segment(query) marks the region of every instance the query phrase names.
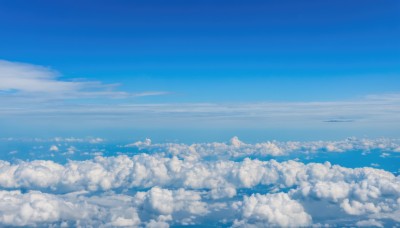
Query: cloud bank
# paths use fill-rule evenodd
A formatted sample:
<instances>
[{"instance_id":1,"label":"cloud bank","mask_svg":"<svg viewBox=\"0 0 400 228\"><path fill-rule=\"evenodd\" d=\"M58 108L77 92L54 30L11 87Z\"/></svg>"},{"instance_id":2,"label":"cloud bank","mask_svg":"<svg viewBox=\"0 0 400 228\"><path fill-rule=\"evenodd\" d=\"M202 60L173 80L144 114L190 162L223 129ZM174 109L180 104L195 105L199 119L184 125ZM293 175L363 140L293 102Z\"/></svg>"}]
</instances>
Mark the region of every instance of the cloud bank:
<instances>
[{"instance_id":1,"label":"cloud bank","mask_svg":"<svg viewBox=\"0 0 400 228\"><path fill-rule=\"evenodd\" d=\"M361 151L367 153L374 150L378 150L384 152L400 152L400 141L396 139L381 138L375 139L360 139L351 137L344 140L334 141L278 141L274 140L252 144L246 143L242 141L237 137L232 137L228 143L215 142L209 143L196 143L192 144L176 143L160 143L152 144L150 139L147 139L129 144L124 147L135 148L148 152L160 152L172 156L176 156L184 158L200 159L198 158L219 159L223 158L228 159L250 157L276 157L289 155L295 153L311 154L321 152L326 152L339 153L351 151Z\"/></svg>"},{"instance_id":2,"label":"cloud bank","mask_svg":"<svg viewBox=\"0 0 400 228\"><path fill-rule=\"evenodd\" d=\"M62 164L47 160L21 161L14 163L0 160L0 224L5 225L14 225L97 226L130 226L167 227L171 225L214 225L240 227L280 226L343 225L392 225L400 223L400 177L386 171L369 167L351 169L328 163L304 163L291 160L282 162L274 160L263 161L246 158L240 161L233 161L229 159L210 160L205 157L171 155L167 153L129 155L106 157L99 156L89 160L72 161ZM239 147L246 145L234 138L230 146Z\"/></svg>"}]
</instances>

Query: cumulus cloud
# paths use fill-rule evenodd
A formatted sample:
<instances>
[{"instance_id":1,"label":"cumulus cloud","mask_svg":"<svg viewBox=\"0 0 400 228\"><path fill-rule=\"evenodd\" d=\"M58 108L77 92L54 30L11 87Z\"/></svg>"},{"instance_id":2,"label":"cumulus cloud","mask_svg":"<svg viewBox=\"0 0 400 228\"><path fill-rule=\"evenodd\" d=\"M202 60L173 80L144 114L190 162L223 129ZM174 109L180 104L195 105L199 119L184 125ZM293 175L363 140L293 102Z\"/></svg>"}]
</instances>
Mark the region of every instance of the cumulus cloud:
<instances>
[{"instance_id":1,"label":"cumulus cloud","mask_svg":"<svg viewBox=\"0 0 400 228\"><path fill-rule=\"evenodd\" d=\"M282 188L301 186L304 194L312 194L317 197L322 196L330 198L334 201L343 196L347 196L346 187L357 187L357 195L366 194L362 187L369 186L362 182L371 183L373 187L368 194L373 194L374 190L385 187L385 191L397 193L398 181L394 175L386 171L370 168L348 169L336 165L315 163L306 164L294 161L278 162L274 160L265 161L253 160L247 158L239 162L226 160L210 161L173 158L157 155L140 154L130 157L124 155L113 157L103 157L99 156L92 160L78 161L70 161L63 165L50 161L39 160L14 164L4 161L0 161L0 186L7 188L18 188L22 187L39 189L44 188L58 189L73 188L73 190L84 190L93 191L120 188L150 187L161 186L178 188L182 187L194 189L212 189L233 192L230 188L251 188L261 184L267 186L273 185ZM354 179L365 185L349 185ZM328 189L332 192L319 192L320 189ZM330 186L328 181L335 180L334 186ZM311 188L308 184L312 185L312 190L305 191ZM361 199L366 199L367 195Z\"/></svg>"},{"instance_id":2,"label":"cumulus cloud","mask_svg":"<svg viewBox=\"0 0 400 228\"><path fill-rule=\"evenodd\" d=\"M89 139L89 143L96 144L97 143L101 143L105 141L101 138L97 137L98 138L91 138Z\"/></svg>"},{"instance_id":3,"label":"cumulus cloud","mask_svg":"<svg viewBox=\"0 0 400 228\"><path fill-rule=\"evenodd\" d=\"M341 225L346 226L390 226L400 223L400 177L390 172L372 167L348 168L327 162L321 163L305 163L293 160L279 161L264 156L271 156L277 159L292 153L324 153L354 151L378 151L377 157L385 150L394 155L399 141L386 139L359 139L351 138L339 141L294 142L273 141L250 144L235 137L225 143L207 143L191 144L167 143L157 144L148 139L130 144L123 149L129 150L134 146L135 155L99 156L86 160L68 160L63 163L47 160L8 161L0 160L0 189L2 196L0 200L0 225L9 226L13 225L40 226L52 225L59 226L133 226L166 227L170 225L218 225L242 227L281 226ZM89 139L65 138L57 138L46 142L50 145L61 145L61 153L78 153L83 150L72 146L72 143L86 143L93 146Z\"/></svg>"},{"instance_id":4,"label":"cumulus cloud","mask_svg":"<svg viewBox=\"0 0 400 228\"><path fill-rule=\"evenodd\" d=\"M49 150L52 151L56 152L60 150L59 149L56 145L52 145Z\"/></svg>"},{"instance_id":5,"label":"cumulus cloud","mask_svg":"<svg viewBox=\"0 0 400 228\"><path fill-rule=\"evenodd\" d=\"M202 217L208 214L207 204L201 201L200 193L193 191L187 191L183 189L173 190L163 189L155 187L147 191L142 192L138 192L132 196L112 193L107 193L91 196L84 192L75 192L67 194L51 194L38 191L30 191L26 193L19 191L0 191L0 225L23 226L40 226L52 224L60 226L84 226L113 227L132 227L141 225L152 226L163 224L168 227L170 222L173 221L178 224L188 225L195 223L198 216Z\"/></svg>"},{"instance_id":6,"label":"cumulus cloud","mask_svg":"<svg viewBox=\"0 0 400 228\"><path fill-rule=\"evenodd\" d=\"M234 137L227 143L214 142L212 143L196 143L192 144L174 143L166 143L152 144L150 138L144 141L140 141L126 145L126 147L133 147L150 152L162 152L173 156L177 156L183 158L219 158L236 158L252 156L254 157L277 156L283 156L292 153L305 153L328 152L334 152L357 151L367 152L375 150L391 152L400 152L400 141L396 139L379 138L377 139L366 139L348 138L344 140L336 141L289 141L285 142L277 141L269 141L252 144L248 144L242 141L238 137ZM390 155L386 153L385 156Z\"/></svg>"},{"instance_id":7,"label":"cumulus cloud","mask_svg":"<svg viewBox=\"0 0 400 228\"><path fill-rule=\"evenodd\" d=\"M106 195L101 198L95 197L86 197L79 194L56 195L44 193L37 191L31 191L27 193L22 193L19 191L0 191L0 224L10 226L40 226L52 224L59 226L128 226L136 226L140 224L140 219L134 205L130 205L125 201L132 201L132 197L115 195Z\"/></svg>"},{"instance_id":8,"label":"cumulus cloud","mask_svg":"<svg viewBox=\"0 0 400 228\"><path fill-rule=\"evenodd\" d=\"M368 219L370 220L366 220L358 221L356 224L357 226L362 227L383 227L382 223L374 219Z\"/></svg>"},{"instance_id":9,"label":"cumulus cloud","mask_svg":"<svg viewBox=\"0 0 400 228\"><path fill-rule=\"evenodd\" d=\"M193 191L188 191L183 189L173 190L164 189L157 187L152 187L149 191L145 192L140 192L136 194L135 199L135 203L141 206L141 213L150 214L153 220L159 220L160 215L164 222L166 218L170 218L176 221L181 221L186 224L193 223L198 216L203 216L209 213L208 206L206 202L202 202L202 198L199 192Z\"/></svg>"},{"instance_id":10,"label":"cumulus cloud","mask_svg":"<svg viewBox=\"0 0 400 228\"><path fill-rule=\"evenodd\" d=\"M0 161L0 187L11 192L20 189L27 189L58 197L78 191L86 191L96 196L99 192L113 191L123 197L128 197L130 204L138 214L140 220L151 226L171 224L200 224L205 221L230 222L236 226L268 224L279 226L306 226L314 222L328 222L335 223L337 216L353 224L361 219L365 220L374 219L379 222L383 219L397 222L396 215L399 211L400 187L400 178L389 172L369 167L353 169L327 163L312 163L306 164L290 160L282 162L273 160L263 161L247 158L241 161L194 159L190 157L184 158L161 154L141 154L131 157L123 155L113 157L97 157L91 160L77 161L68 161L65 165L50 161L32 161L12 163L4 161ZM126 217L114 216L113 224L128 224L132 222ZM61 215L49 213L45 218L54 221L59 221ZM259 190L268 194L257 194ZM325 212L319 208L329 208ZM140 189L150 189L144 192ZM31 224L26 222L20 224Z\"/></svg>"},{"instance_id":11,"label":"cumulus cloud","mask_svg":"<svg viewBox=\"0 0 400 228\"><path fill-rule=\"evenodd\" d=\"M288 227L311 226L311 216L307 214L301 204L293 200L285 193L278 193L276 194L270 194L264 195L256 194L249 196L245 196L243 201L235 204L234 207L241 211L242 220L235 220L233 227L239 227L246 226L249 224L256 225L255 227L275 226Z\"/></svg>"}]
</instances>

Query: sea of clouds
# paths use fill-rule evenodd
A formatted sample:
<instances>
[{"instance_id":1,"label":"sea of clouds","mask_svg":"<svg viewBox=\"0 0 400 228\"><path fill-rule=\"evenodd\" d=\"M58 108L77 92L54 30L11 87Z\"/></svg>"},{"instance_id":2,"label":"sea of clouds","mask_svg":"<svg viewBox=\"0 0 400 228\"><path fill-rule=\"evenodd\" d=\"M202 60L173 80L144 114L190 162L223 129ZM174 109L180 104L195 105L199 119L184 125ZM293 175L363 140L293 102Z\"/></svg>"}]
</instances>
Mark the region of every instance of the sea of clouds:
<instances>
[{"instance_id":1,"label":"sea of clouds","mask_svg":"<svg viewBox=\"0 0 400 228\"><path fill-rule=\"evenodd\" d=\"M201 225L229 227L255 227L278 226L287 227L310 226L374 226L379 227L400 225L400 176L383 168L366 167L350 168L328 162L308 162L295 159L278 159L292 153L349 153L355 150L367 153L377 150L386 156L396 156L400 151L399 140L381 139L369 140L352 138L340 141L295 142L282 142L272 141L263 143L247 144L234 137L227 143L203 143L195 144L167 143L153 144L149 139L121 146L121 148L138 150L134 155L117 153L112 156L94 156L88 159L59 162L50 159L36 160L0 160L0 226L35 226L68 227L72 226L93 227L164 227L184 225ZM58 138L50 148L49 153L62 153L56 143L73 143L74 141ZM87 142L93 144L102 143L102 139Z\"/></svg>"}]
</instances>

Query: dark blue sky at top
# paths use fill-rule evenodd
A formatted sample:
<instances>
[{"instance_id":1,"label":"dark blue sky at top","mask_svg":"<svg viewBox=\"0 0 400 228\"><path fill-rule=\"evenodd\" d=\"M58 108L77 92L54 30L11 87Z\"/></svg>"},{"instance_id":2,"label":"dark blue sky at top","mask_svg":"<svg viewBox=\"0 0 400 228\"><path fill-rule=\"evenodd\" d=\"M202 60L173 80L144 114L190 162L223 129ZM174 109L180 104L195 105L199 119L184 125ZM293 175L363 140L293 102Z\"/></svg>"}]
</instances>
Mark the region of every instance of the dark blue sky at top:
<instances>
[{"instance_id":1,"label":"dark blue sky at top","mask_svg":"<svg viewBox=\"0 0 400 228\"><path fill-rule=\"evenodd\" d=\"M64 79L80 77L110 83L121 82L121 89L128 91L171 91L179 96L144 98L144 100L173 102L178 101L195 102L206 101L325 100L347 99L372 94L397 92L400 84L400 2L395 0L373 1L369 0L301 1L297 0L255 1L49 1L0 0L0 59L48 66L62 73Z\"/></svg>"}]
</instances>

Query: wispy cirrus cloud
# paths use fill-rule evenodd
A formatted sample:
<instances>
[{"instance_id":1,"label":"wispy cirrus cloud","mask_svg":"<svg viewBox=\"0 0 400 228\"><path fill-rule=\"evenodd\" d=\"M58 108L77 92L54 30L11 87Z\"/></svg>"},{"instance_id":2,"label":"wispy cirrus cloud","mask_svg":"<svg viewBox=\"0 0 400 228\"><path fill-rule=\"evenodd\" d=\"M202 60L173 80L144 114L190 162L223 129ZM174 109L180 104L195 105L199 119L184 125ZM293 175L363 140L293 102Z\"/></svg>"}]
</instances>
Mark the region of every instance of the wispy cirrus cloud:
<instances>
[{"instance_id":1,"label":"wispy cirrus cloud","mask_svg":"<svg viewBox=\"0 0 400 228\"><path fill-rule=\"evenodd\" d=\"M11 98L27 99L30 101L33 99L37 99L41 101L44 99L48 100L61 99L74 99L97 98L120 98L139 97L165 95L169 92L161 91L146 91L134 93L116 90L118 84L107 84L97 81L89 81L84 79L76 78L69 80L63 80L59 72L47 67L30 64L0 60L0 96Z\"/></svg>"},{"instance_id":2,"label":"wispy cirrus cloud","mask_svg":"<svg viewBox=\"0 0 400 228\"><path fill-rule=\"evenodd\" d=\"M242 124L264 126L270 124L294 124L315 123L328 124L345 122L347 124L387 123L395 124L399 120L399 116L394 114L400 112L400 100L371 100L367 98L356 100L328 102L270 102L248 103L138 103L127 102L123 100L117 103L102 103L82 105L83 104L49 104L44 107L42 103L35 106L25 107L13 105L0 107L0 115L16 115L45 116L95 116L100 119L103 118L117 118L120 120L132 118L138 121L140 120L144 125L156 121L163 124L174 124L177 122L191 124L203 124L205 121L209 123L215 123L219 125L228 124Z\"/></svg>"},{"instance_id":3,"label":"wispy cirrus cloud","mask_svg":"<svg viewBox=\"0 0 400 228\"><path fill-rule=\"evenodd\" d=\"M68 80L63 79L58 72L46 67L23 63L19 63L0 60L0 117L8 122L12 119L23 117L29 117L28 125L32 118L38 118L42 121L51 119L56 124L66 123L72 119L76 122L84 123L102 121L102 125L108 123L110 127L121 126L130 128L135 127L152 127L156 126L165 127L222 127L271 128L315 126L320 127L337 125L356 128L364 127L388 129L398 129L400 121L400 93L370 95L355 99L327 101L279 102L223 102L194 103L152 102L144 103L134 102L133 98L166 95L170 93L163 91L142 91L134 93L118 90L118 84L106 84L96 81L90 81L76 78Z\"/></svg>"}]
</instances>

